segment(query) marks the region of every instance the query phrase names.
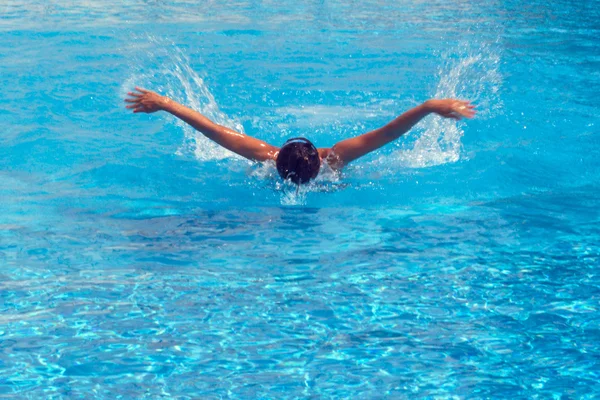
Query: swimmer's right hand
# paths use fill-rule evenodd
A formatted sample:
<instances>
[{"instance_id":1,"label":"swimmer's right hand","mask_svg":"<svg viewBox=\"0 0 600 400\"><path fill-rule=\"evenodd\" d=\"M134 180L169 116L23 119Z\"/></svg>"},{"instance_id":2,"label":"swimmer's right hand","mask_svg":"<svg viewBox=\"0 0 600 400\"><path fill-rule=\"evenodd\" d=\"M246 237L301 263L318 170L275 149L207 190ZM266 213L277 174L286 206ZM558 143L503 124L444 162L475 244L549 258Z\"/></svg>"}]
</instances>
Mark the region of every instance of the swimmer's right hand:
<instances>
[{"instance_id":1,"label":"swimmer's right hand","mask_svg":"<svg viewBox=\"0 0 600 400\"><path fill-rule=\"evenodd\" d=\"M425 106L429 112L433 112L445 118L450 118L458 120L464 117L469 118L473 118L476 112L475 107L468 101L453 99L432 99L425 102Z\"/></svg>"},{"instance_id":2,"label":"swimmer's right hand","mask_svg":"<svg viewBox=\"0 0 600 400\"><path fill-rule=\"evenodd\" d=\"M137 87L134 89L138 92L129 92L127 96L131 96L124 101L130 104L125 107L128 109L132 109L134 113L144 112L145 113L153 113L160 110L163 110L165 105L171 100L164 96L157 94L157 93Z\"/></svg>"}]
</instances>

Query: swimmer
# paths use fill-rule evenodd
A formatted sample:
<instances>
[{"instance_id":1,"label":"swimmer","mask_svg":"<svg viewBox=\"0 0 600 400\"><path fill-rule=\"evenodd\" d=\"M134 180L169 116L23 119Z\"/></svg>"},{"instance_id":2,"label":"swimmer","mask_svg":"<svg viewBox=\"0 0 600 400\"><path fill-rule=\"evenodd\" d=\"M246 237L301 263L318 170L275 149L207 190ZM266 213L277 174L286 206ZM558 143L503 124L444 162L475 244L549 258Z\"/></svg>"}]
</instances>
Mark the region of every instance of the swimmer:
<instances>
[{"instance_id":1,"label":"swimmer","mask_svg":"<svg viewBox=\"0 0 600 400\"><path fill-rule=\"evenodd\" d=\"M275 162L279 175L285 180L290 180L296 184L306 183L317 176L322 163L326 162L332 169L337 170L351 162L397 139L408 131L422 119L432 113L448 118L459 120L464 117L471 118L475 115L475 108L468 101L453 99L431 99L405 112L384 126L361 135L340 141L330 148L317 148L306 138L293 138L285 142L281 148L215 123L200 113L169 98L148 90L136 87L134 92L129 92L125 102L130 103L126 107L136 113L153 113L157 111L166 111L185 122L219 145L248 159L261 162L271 160Z\"/></svg>"}]
</instances>

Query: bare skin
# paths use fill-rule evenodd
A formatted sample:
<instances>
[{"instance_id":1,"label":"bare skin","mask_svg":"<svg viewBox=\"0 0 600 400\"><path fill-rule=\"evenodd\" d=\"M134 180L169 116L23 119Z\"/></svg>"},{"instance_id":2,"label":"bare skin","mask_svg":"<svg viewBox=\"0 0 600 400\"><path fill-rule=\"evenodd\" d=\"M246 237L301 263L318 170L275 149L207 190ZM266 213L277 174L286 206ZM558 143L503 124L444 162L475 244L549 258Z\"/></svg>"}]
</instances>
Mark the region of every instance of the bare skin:
<instances>
[{"instance_id":1,"label":"bare skin","mask_svg":"<svg viewBox=\"0 0 600 400\"><path fill-rule=\"evenodd\" d=\"M448 118L459 120L463 118L472 118L475 114L475 108L468 101L453 99L431 99L405 112L384 126L361 135L338 142L332 148L319 148L318 151L322 161L325 160L333 169L339 169L356 159L365 155L397 139L408 131L422 119L432 113ZM258 161L276 160L280 148L263 141L214 123L199 112L178 103L169 98L148 90L136 87L136 91L128 93L129 97L124 100L129 103L125 108L132 109L134 113L153 113L157 111L165 111L182 120L221 146L248 159Z\"/></svg>"}]
</instances>

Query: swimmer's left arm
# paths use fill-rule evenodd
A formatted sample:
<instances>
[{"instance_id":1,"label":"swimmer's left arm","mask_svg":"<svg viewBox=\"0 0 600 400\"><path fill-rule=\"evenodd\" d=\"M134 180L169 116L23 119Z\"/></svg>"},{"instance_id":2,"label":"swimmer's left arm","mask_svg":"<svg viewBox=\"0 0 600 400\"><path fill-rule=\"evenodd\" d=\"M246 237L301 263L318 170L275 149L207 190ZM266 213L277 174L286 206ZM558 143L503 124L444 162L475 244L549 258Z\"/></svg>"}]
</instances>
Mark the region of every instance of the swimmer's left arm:
<instances>
[{"instance_id":1,"label":"swimmer's left arm","mask_svg":"<svg viewBox=\"0 0 600 400\"><path fill-rule=\"evenodd\" d=\"M386 125L372 131L356 137L344 140L334 145L329 154L328 159L329 164L338 168L397 139L402 135L407 132L422 119L431 113L435 113L443 117L459 120L464 117L471 118L474 116L475 112L474 106L467 101L452 99L433 100L432 99L404 113Z\"/></svg>"}]
</instances>

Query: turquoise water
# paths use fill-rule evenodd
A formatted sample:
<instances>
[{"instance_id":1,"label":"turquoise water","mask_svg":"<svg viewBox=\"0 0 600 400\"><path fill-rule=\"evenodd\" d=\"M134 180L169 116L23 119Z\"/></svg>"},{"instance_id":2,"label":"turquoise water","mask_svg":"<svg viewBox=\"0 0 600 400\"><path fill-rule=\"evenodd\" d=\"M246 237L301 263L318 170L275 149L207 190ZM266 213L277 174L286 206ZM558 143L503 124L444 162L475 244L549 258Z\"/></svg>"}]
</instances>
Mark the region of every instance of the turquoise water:
<instances>
[{"instance_id":1,"label":"turquoise water","mask_svg":"<svg viewBox=\"0 0 600 400\"><path fill-rule=\"evenodd\" d=\"M599 177L600 1L505 1L295 2L103 1L3 1L0 5L0 155L0 396L12 398L500 398L597 398L600 394L600 278ZM322 173L314 184L297 193L280 183L272 165L255 165L226 152L166 114L132 115L123 108L123 97L135 84L155 90L197 109L218 122L278 145L293 136L306 136L322 147L382 125L403 111L431 97L470 98L480 109L477 118L464 124L429 117L399 141L352 164L340 175Z\"/></svg>"}]
</instances>

